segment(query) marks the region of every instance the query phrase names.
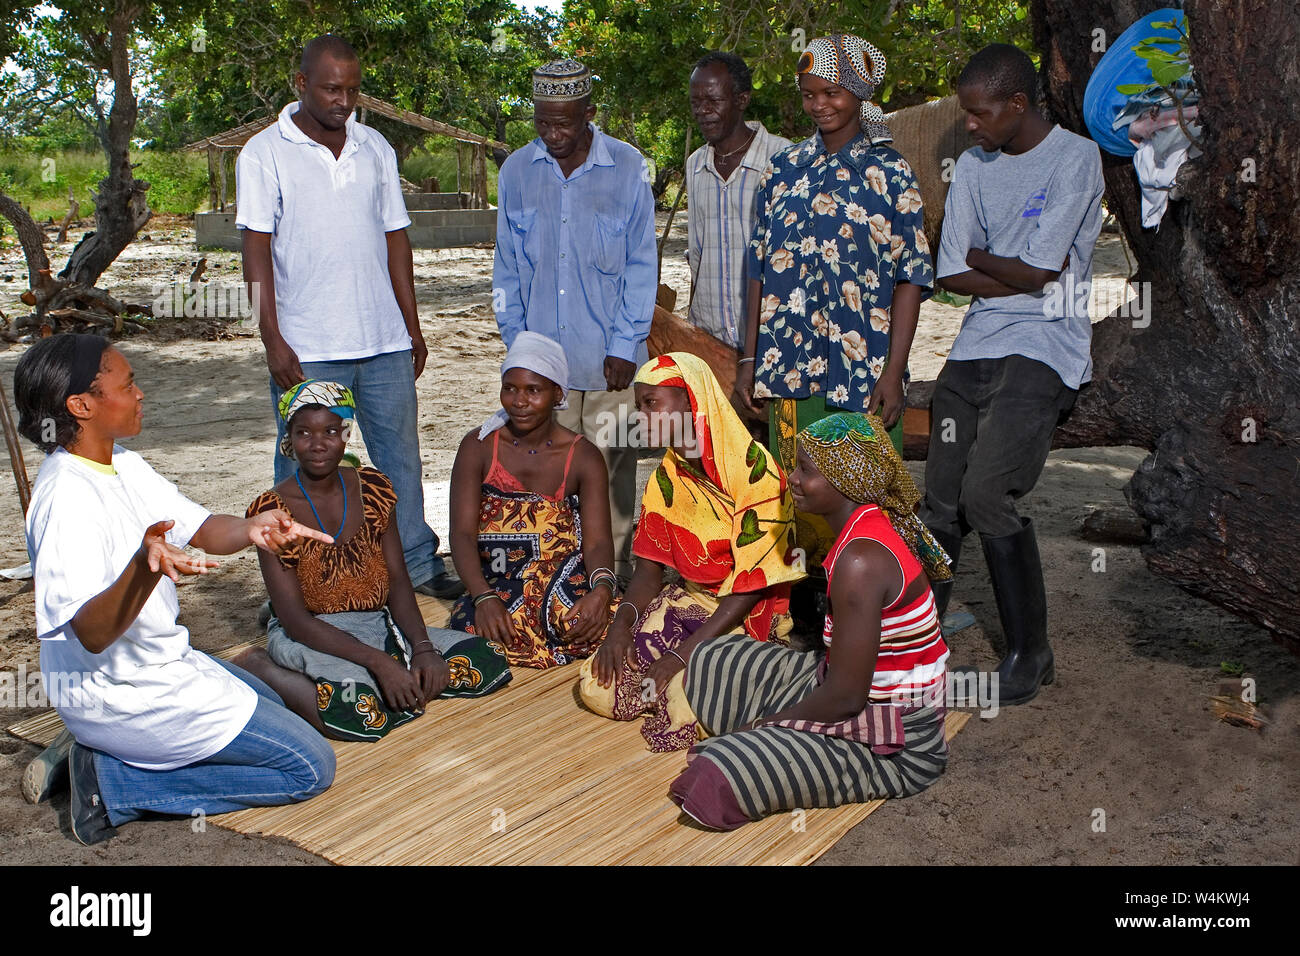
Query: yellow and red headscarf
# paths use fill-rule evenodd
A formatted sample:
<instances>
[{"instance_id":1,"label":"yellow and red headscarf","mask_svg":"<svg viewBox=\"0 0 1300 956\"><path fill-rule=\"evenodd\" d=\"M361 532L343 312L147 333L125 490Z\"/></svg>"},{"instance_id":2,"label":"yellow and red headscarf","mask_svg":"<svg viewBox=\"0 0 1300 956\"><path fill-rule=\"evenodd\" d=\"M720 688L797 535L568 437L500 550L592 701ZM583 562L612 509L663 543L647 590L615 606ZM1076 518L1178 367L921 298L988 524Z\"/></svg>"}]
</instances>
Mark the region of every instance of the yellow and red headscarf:
<instances>
[{"instance_id":1,"label":"yellow and red headscarf","mask_svg":"<svg viewBox=\"0 0 1300 956\"><path fill-rule=\"evenodd\" d=\"M638 370L635 383L685 389L690 402L697 466L670 448L648 484L642 499L642 513L633 541L633 554L673 567L684 577L722 598L734 593L750 593L776 586L772 594L758 603L745 622L746 632L760 640L767 640L773 617L787 610L790 583L804 576L803 564L794 551L794 509L786 478L766 448L752 439L706 363L694 355L675 351L650 360Z\"/></svg>"}]
</instances>

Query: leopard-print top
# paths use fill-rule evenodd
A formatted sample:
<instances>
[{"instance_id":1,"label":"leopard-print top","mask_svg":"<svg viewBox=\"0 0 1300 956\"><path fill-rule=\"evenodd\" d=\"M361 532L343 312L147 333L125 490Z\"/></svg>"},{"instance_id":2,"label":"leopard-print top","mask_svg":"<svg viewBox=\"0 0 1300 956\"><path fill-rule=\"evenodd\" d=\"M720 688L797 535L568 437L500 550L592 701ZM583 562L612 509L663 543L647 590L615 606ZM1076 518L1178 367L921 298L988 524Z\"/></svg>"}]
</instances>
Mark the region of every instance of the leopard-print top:
<instances>
[{"instance_id":1,"label":"leopard-print top","mask_svg":"<svg viewBox=\"0 0 1300 956\"><path fill-rule=\"evenodd\" d=\"M364 515L362 524L349 539L332 545L309 539L300 540L281 553L279 560L283 566L296 571L307 610L314 614L381 609L387 602L389 577L380 539L391 521L397 499L390 481L382 472L369 467L358 470ZM248 507L247 517L278 508L289 510L278 494L268 489ZM315 523L308 515L308 527ZM301 522L302 515L294 515Z\"/></svg>"}]
</instances>

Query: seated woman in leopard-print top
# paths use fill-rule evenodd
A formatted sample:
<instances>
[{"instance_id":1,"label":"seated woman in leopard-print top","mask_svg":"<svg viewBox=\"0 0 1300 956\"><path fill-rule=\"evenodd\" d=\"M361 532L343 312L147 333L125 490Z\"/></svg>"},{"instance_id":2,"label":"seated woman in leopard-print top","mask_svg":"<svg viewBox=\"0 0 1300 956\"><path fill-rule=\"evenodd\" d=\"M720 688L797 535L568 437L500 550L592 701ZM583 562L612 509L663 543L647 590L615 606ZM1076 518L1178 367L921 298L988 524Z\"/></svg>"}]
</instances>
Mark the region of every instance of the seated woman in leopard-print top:
<instances>
[{"instance_id":1,"label":"seated woman in leopard-print top","mask_svg":"<svg viewBox=\"0 0 1300 956\"><path fill-rule=\"evenodd\" d=\"M478 696L510 679L504 659L480 638L467 641L464 633L425 627L405 566L400 539L393 517L397 499L389 479L377 469L340 467L355 405L349 390L337 383L309 380L286 392L279 409L287 424L281 451L298 462L297 474L260 495L248 508L249 515L280 507L303 519L308 527L328 525L335 532L333 544L308 548L295 543L260 565L275 613L268 625L268 649L253 660L251 670L270 684L286 702L326 736L343 740L376 740L422 713L427 702L441 695Z\"/></svg>"}]
</instances>

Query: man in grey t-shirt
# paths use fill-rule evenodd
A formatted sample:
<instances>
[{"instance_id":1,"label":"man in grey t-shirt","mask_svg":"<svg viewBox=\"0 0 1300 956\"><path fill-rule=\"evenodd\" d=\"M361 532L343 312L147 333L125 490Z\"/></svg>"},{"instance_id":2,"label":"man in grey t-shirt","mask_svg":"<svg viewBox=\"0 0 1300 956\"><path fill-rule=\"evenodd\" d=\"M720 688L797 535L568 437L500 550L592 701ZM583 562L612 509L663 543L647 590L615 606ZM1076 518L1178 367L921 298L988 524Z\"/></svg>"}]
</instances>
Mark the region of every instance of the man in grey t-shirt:
<instances>
[{"instance_id":1,"label":"man in grey t-shirt","mask_svg":"<svg viewBox=\"0 0 1300 956\"><path fill-rule=\"evenodd\" d=\"M1032 489L1043 469L1057 421L1072 407L1079 387L1092 375L1087 294L1093 249L1100 230L1103 185L1099 150L1093 142L1049 123L1037 111L1037 77L1030 58L1015 47L996 43L975 54L958 79L958 95L975 147L960 156L946 203L936 277L941 288L974 297L934 390L922 519L951 556L955 570L965 532L979 532L1009 650L998 668L999 704L1024 704L1054 678L1054 660L1047 638L1045 588L1032 522L1017 513L1014 502ZM941 615L951 591L951 581L935 586Z\"/></svg>"}]
</instances>

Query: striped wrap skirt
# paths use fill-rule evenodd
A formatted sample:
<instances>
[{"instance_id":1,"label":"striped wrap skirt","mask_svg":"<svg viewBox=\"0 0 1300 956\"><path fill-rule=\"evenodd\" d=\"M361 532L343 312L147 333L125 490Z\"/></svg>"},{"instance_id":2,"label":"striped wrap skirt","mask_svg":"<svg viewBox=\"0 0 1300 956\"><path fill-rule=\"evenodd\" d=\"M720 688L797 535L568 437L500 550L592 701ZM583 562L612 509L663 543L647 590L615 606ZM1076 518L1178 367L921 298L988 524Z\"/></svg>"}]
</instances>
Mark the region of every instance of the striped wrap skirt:
<instances>
[{"instance_id":1,"label":"striped wrap skirt","mask_svg":"<svg viewBox=\"0 0 1300 956\"><path fill-rule=\"evenodd\" d=\"M903 749L887 754L876 753L866 742L774 725L738 731L759 717L772 714L803 700L818 684L819 655L733 635L704 642L691 653L685 680L685 694L707 738L691 749L686 770L672 783L671 796L693 819L710 828L730 830L770 813L913 795L933 784L945 769L948 754L942 708L920 707L903 713Z\"/></svg>"}]
</instances>

